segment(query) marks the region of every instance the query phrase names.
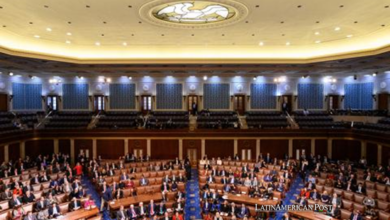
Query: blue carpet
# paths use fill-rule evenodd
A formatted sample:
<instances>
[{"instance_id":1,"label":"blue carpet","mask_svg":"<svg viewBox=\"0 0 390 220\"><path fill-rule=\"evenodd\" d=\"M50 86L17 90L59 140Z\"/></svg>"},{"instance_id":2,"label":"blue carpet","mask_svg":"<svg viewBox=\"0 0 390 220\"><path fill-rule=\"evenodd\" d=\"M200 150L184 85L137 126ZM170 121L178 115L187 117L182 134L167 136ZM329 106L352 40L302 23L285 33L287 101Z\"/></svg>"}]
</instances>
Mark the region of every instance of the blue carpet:
<instances>
[{"instance_id":1,"label":"blue carpet","mask_svg":"<svg viewBox=\"0 0 390 220\"><path fill-rule=\"evenodd\" d=\"M185 214L185 218L186 220L195 219L202 219L201 212L200 204L199 191L198 170L196 169L192 169L191 172L191 180L187 181L186 186L186 197Z\"/></svg>"},{"instance_id":2,"label":"blue carpet","mask_svg":"<svg viewBox=\"0 0 390 220\"><path fill-rule=\"evenodd\" d=\"M292 204L291 200L296 200L296 195L299 195L301 187L302 189L303 187L303 182L302 178L298 175L297 176L295 179L292 183L289 190L285 195L285 197L282 201L284 205L290 205ZM275 217L276 218L269 218L272 220L281 220L285 212L278 212Z\"/></svg>"},{"instance_id":3,"label":"blue carpet","mask_svg":"<svg viewBox=\"0 0 390 220\"><path fill-rule=\"evenodd\" d=\"M81 182L85 189L87 189L87 194L91 195L91 197L94 201L98 208L99 207L100 209L101 202L101 198L99 194L96 190L94 185L92 183L88 178L89 177L84 176L83 178L82 176ZM109 211L105 210L104 209L103 215L104 216L102 216L104 220L111 220L109 213Z\"/></svg>"}]
</instances>

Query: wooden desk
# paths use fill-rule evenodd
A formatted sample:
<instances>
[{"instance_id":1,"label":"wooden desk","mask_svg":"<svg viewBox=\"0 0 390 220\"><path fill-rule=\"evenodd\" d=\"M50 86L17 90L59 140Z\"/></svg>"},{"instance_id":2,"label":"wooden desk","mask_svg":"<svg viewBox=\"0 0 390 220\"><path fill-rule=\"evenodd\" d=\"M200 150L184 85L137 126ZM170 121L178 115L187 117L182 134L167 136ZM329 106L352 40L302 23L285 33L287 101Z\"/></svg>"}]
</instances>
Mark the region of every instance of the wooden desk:
<instances>
[{"instance_id":1,"label":"wooden desk","mask_svg":"<svg viewBox=\"0 0 390 220\"><path fill-rule=\"evenodd\" d=\"M113 210L119 210L121 205L122 205L126 208L132 204L138 205L136 204L140 203L138 202L149 203L150 200L154 200L154 202L158 202L162 200L162 196L160 193L156 194L157 193L150 195L139 195L136 197L130 197L124 198L117 200L114 203L113 201L109 203L110 209Z\"/></svg>"},{"instance_id":2,"label":"wooden desk","mask_svg":"<svg viewBox=\"0 0 390 220\"><path fill-rule=\"evenodd\" d=\"M333 218L324 214L310 211L305 211L301 212L297 211L290 211L289 213L293 216L301 217L302 218L312 220L339 220L334 218Z\"/></svg>"},{"instance_id":3,"label":"wooden desk","mask_svg":"<svg viewBox=\"0 0 390 220\"><path fill-rule=\"evenodd\" d=\"M89 210L81 209L71 212L67 213L58 219L74 220L83 219L87 219L87 218L95 216L99 214L99 210L97 207Z\"/></svg>"},{"instance_id":4,"label":"wooden desk","mask_svg":"<svg viewBox=\"0 0 390 220\"><path fill-rule=\"evenodd\" d=\"M241 204L243 203L249 205L255 206L256 205L276 205L280 202L279 198L278 200L268 200L260 201L259 198L252 198L247 195L243 195L239 196L231 194L227 194L227 199L229 202L233 202L237 204Z\"/></svg>"}]
</instances>

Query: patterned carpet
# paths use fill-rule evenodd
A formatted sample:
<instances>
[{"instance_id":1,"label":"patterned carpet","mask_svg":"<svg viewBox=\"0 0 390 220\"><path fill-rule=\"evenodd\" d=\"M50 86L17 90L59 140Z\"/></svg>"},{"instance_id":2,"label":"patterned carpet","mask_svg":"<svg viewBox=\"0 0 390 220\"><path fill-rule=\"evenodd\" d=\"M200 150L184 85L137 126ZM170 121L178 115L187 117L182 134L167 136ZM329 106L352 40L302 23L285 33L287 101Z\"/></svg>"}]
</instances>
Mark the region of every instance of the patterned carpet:
<instances>
[{"instance_id":1,"label":"patterned carpet","mask_svg":"<svg viewBox=\"0 0 390 220\"><path fill-rule=\"evenodd\" d=\"M191 174L191 180L187 181L186 188L186 193L185 191L186 197L185 214L185 218L186 220L195 219L201 219L201 211L200 204L199 191L198 170L196 169L192 169Z\"/></svg>"}]
</instances>

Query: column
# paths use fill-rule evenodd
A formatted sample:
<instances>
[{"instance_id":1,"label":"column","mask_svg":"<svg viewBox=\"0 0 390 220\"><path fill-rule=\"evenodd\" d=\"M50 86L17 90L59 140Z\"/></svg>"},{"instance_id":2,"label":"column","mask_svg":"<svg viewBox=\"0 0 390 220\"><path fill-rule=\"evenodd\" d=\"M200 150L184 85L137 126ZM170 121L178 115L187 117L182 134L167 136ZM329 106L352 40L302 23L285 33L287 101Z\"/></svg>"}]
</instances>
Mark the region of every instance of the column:
<instances>
[{"instance_id":1,"label":"column","mask_svg":"<svg viewBox=\"0 0 390 220\"><path fill-rule=\"evenodd\" d=\"M383 146L382 145L378 145L377 158L377 165L383 164L382 163L382 148Z\"/></svg>"},{"instance_id":2,"label":"column","mask_svg":"<svg viewBox=\"0 0 390 220\"><path fill-rule=\"evenodd\" d=\"M124 139L124 150L125 156L128 152L128 139Z\"/></svg>"},{"instance_id":3,"label":"column","mask_svg":"<svg viewBox=\"0 0 390 220\"><path fill-rule=\"evenodd\" d=\"M183 139L179 139L179 159L182 160L183 158Z\"/></svg>"},{"instance_id":4,"label":"column","mask_svg":"<svg viewBox=\"0 0 390 220\"><path fill-rule=\"evenodd\" d=\"M293 157L293 139L289 139L288 146L288 153L289 157Z\"/></svg>"},{"instance_id":5,"label":"column","mask_svg":"<svg viewBox=\"0 0 390 220\"><path fill-rule=\"evenodd\" d=\"M314 156L315 154L315 139L311 139L311 152Z\"/></svg>"},{"instance_id":6,"label":"column","mask_svg":"<svg viewBox=\"0 0 390 220\"><path fill-rule=\"evenodd\" d=\"M260 139L256 139L256 161L259 156L261 152L260 145Z\"/></svg>"},{"instance_id":7,"label":"column","mask_svg":"<svg viewBox=\"0 0 390 220\"><path fill-rule=\"evenodd\" d=\"M93 143L92 148L93 146L92 152L93 150L92 157L93 158L97 158L97 140L95 139L93 139Z\"/></svg>"},{"instance_id":8,"label":"column","mask_svg":"<svg viewBox=\"0 0 390 220\"><path fill-rule=\"evenodd\" d=\"M147 154L150 158L151 154L151 139L147 139Z\"/></svg>"},{"instance_id":9,"label":"column","mask_svg":"<svg viewBox=\"0 0 390 220\"><path fill-rule=\"evenodd\" d=\"M328 156L327 154L328 158L332 158L332 139L329 138L327 144L327 148Z\"/></svg>"},{"instance_id":10,"label":"column","mask_svg":"<svg viewBox=\"0 0 390 220\"><path fill-rule=\"evenodd\" d=\"M238 154L238 139L234 139L234 155Z\"/></svg>"},{"instance_id":11,"label":"column","mask_svg":"<svg viewBox=\"0 0 390 220\"><path fill-rule=\"evenodd\" d=\"M20 156L21 158L25 158L25 143L23 140L20 144Z\"/></svg>"},{"instance_id":12,"label":"column","mask_svg":"<svg viewBox=\"0 0 390 220\"><path fill-rule=\"evenodd\" d=\"M71 164L74 164L75 162L75 144L74 139L71 139L70 142L70 150Z\"/></svg>"},{"instance_id":13,"label":"column","mask_svg":"<svg viewBox=\"0 0 390 220\"><path fill-rule=\"evenodd\" d=\"M361 157L366 157L367 147L367 142L366 141L362 141L361 144Z\"/></svg>"},{"instance_id":14,"label":"column","mask_svg":"<svg viewBox=\"0 0 390 220\"><path fill-rule=\"evenodd\" d=\"M54 153L57 154L59 153L59 139L54 139Z\"/></svg>"},{"instance_id":15,"label":"column","mask_svg":"<svg viewBox=\"0 0 390 220\"><path fill-rule=\"evenodd\" d=\"M4 148L4 161L8 162L9 160L9 145L5 145Z\"/></svg>"},{"instance_id":16,"label":"column","mask_svg":"<svg viewBox=\"0 0 390 220\"><path fill-rule=\"evenodd\" d=\"M203 158L205 155L205 139L202 139L201 142L201 157Z\"/></svg>"}]
</instances>

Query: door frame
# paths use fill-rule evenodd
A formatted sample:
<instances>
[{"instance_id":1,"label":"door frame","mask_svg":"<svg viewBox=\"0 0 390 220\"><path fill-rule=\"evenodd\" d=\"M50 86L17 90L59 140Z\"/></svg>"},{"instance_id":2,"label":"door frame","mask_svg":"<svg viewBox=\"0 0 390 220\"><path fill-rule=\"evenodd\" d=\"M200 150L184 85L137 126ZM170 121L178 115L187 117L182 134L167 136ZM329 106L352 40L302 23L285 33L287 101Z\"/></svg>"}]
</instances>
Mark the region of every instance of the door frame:
<instances>
[{"instance_id":1,"label":"door frame","mask_svg":"<svg viewBox=\"0 0 390 220\"><path fill-rule=\"evenodd\" d=\"M149 112L153 110L153 96L151 95L141 95L140 104L140 110L144 116L145 115L149 113ZM151 101L151 106L150 106L151 108L147 110L145 110L144 105L144 98L146 97L150 97Z\"/></svg>"},{"instance_id":2,"label":"door frame","mask_svg":"<svg viewBox=\"0 0 390 220\"><path fill-rule=\"evenodd\" d=\"M188 95L187 98L187 109L190 114L192 113L192 102L190 101L192 98L196 98L197 110L198 113L199 109L199 96L197 95Z\"/></svg>"},{"instance_id":3,"label":"door frame","mask_svg":"<svg viewBox=\"0 0 390 220\"><path fill-rule=\"evenodd\" d=\"M235 94L233 98L233 105L234 111L237 111L239 115L244 115L246 110L246 95L244 94ZM242 110L238 109L239 97L242 97ZM237 98L237 102L236 100Z\"/></svg>"}]
</instances>

